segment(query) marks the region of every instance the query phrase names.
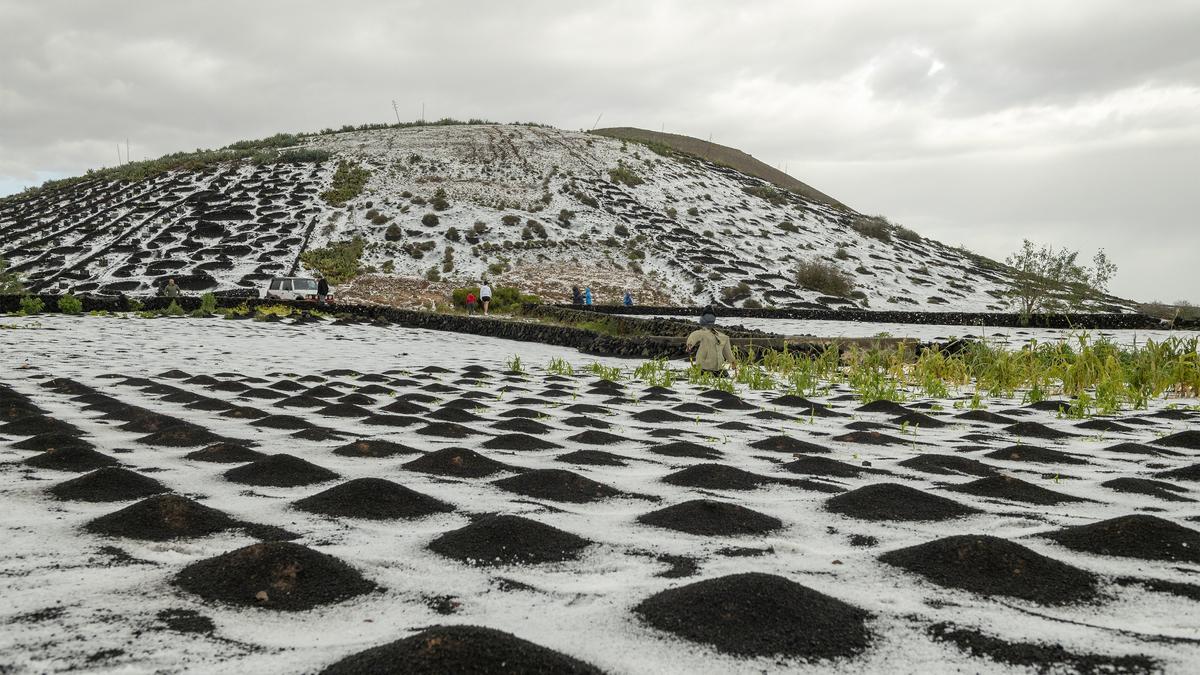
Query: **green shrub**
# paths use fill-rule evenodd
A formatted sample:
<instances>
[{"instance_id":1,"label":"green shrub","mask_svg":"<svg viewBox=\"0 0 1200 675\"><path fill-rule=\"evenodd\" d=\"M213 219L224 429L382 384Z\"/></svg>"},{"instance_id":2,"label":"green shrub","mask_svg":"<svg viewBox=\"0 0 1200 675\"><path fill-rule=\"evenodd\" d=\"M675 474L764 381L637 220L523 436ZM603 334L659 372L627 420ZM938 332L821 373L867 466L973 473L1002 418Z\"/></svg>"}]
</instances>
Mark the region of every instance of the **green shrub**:
<instances>
[{"instance_id":1,"label":"green shrub","mask_svg":"<svg viewBox=\"0 0 1200 675\"><path fill-rule=\"evenodd\" d=\"M181 316L185 315L185 311L179 306L176 300L172 299L168 306L160 312L169 316Z\"/></svg>"},{"instance_id":2,"label":"green shrub","mask_svg":"<svg viewBox=\"0 0 1200 675\"><path fill-rule=\"evenodd\" d=\"M524 304L540 304L540 298L535 295L522 294L518 289L511 287L497 287L492 288L492 299L489 306L489 311L510 311L518 309ZM479 298L479 286L471 286L455 289L452 293L452 299L455 306L465 307L467 294L473 294Z\"/></svg>"},{"instance_id":3,"label":"green shrub","mask_svg":"<svg viewBox=\"0 0 1200 675\"><path fill-rule=\"evenodd\" d=\"M509 214L502 216L501 221L503 225L512 227L518 225L520 222L520 216L513 214Z\"/></svg>"},{"instance_id":4,"label":"green shrub","mask_svg":"<svg viewBox=\"0 0 1200 675\"><path fill-rule=\"evenodd\" d=\"M439 217L435 214L431 213L427 213L422 217L421 222L424 225L428 227L437 226L440 222Z\"/></svg>"},{"instance_id":5,"label":"green shrub","mask_svg":"<svg viewBox=\"0 0 1200 675\"><path fill-rule=\"evenodd\" d=\"M27 316L41 313L44 309L44 303L40 297L32 295L26 295L20 299L20 313Z\"/></svg>"},{"instance_id":6,"label":"green shrub","mask_svg":"<svg viewBox=\"0 0 1200 675\"><path fill-rule=\"evenodd\" d=\"M390 274L394 273L395 266L393 260L387 260L382 263L380 267L381 271L386 274Z\"/></svg>"},{"instance_id":7,"label":"green shrub","mask_svg":"<svg viewBox=\"0 0 1200 675\"><path fill-rule=\"evenodd\" d=\"M507 267L504 263L493 263L488 266L487 270L488 274L492 275L496 275L501 274L506 271Z\"/></svg>"},{"instance_id":8,"label":"green shrub","mask_svg":"<svg viewBox=\"0 0 1200 675\"><path fill-rule=\"evenodd\" d=\"M785 205L788 201L788 192L766 185L743 187L744 192L750 195L759 197L767 201L774 206L780 206Z\"/></svg>"},{"instance_id":9,"label":"green shrub","mask_svg":"<svg viewBox=\"0 0 1200 675\"><path fill-rule=\"evenodd\" d=\"M8 263L4 258L0 257L0 294L20 294L25 292L19 276L16 272L8 271Z\"/></svg>"},{"instance_id":10,"label":"green shrub","mask_svg":"<svg viewBox=\"0 0 1200 675\"><path fill-rule=\"evenodd\" d=\"M399 241L402 237L402 231L398 224L393 223L387 227L385 234L385 239L388 241Z\"/></svg>"},{"instance_id":11,"label":"green shrub","mask_svg":"<svg viewBox=\"0 0 1200 675\"><path fill-rule=\"evenodd\" d=\"M364 246L363 240L357 236L350 240L331 243L326 247L318 249L312 249L302 252L300 258L302 263L307 269L319 271L332 284L338 284L350 280L362 272L360 262Z\"/></svg>"},{"instance_id":12,"label":"green shrub","mask_svg":"<svg viewBox=\"0 0 1200 675\"><path fill-rule=\"evenodd\" d=\"M332 206L341 207L361 193L371 175L369 170L360 166L356 163L340 161L335 171L330 189L321 193L321 198Z\"/></svg>"},{"instance_id":13,"label":"green shrub","mask_svg":"<svg viewBox=\"0 0 1200 675\"><path fill-rule=\"evenodd\" d=\"M854 220L851 224L851 228L866 237L874 238L885 243L889 243L892 241L891 232L891 227L885 218L877 217L860 217Z\"/></svg>"},{"instance_id":14,"label":"green shrub","mask_svg":"<svg viewBox=\"0 0 1200 675\"><path fill-rule=\"evenodd\" d=\"M627 226L622 223L618 223L614 228L614 233L619 236L624 238L629 236L629 231Z\"/></svg>"},{"instance_id":15,"label":"green shrub","mask_svg":"<svg viewBox=\"0 0 1200 675\"><path fill-rule=\"evenodd\" d=\"M437 211L442 211L447 210L450 206L448 199L447 194L443 188L438 188L430 201L430 205Z\"/></svg>"},{"instance_id":16,"label":"green shrub","mask_svg":"<svg viewBox=\"0 0 1200 675\"><path fill-rule=\"evenodd\" d=\"M454 227L450 227L445 233L445 238L451 241L456 242L460 241L461 237L459 231Z\"/></svg>"},{"instance_id":17,"label":"green shrub","mask_svg":"<svg viewBox=\"0 0 1200 675\"><path fill-rule=\"evenodd\" d=\"M796 271L796 281L802 287L836 297L848 297L853 290L853 279L833 264L818 260L806 260L799 264Z\"/></svg>"},{"instance_id":18,"label":"green shrub","mask_svg":"<svg viewBox=\"0 0 1200 675\"><path fill-rule=\"evenodd\" d=\"M59 298L57 305L61 312L67 314L78 314L82 312L82 302L72 294L66 294Z\"/></svg>"},{"instance_id":19,"label":"green shrub","mask_svg":"<svg viewBox=\"0 0 1200 675\"><path fill-rule=\"evenodd\" d=\"M617 167L609 170L609 176L611 181L615 183L622 183L630 187L633 187L644 183L644 180L635 172L622 162L619 162Z\"/></svg>"},{"instance_id":20,"label":"green shrub","mask_svg":"<svg viewBox=\"0 0 1200 675\"><path fill-rule=\"evenodd\" d=\"M432 282L437 282L441 280L440 272L436 266L434 266L428 269L425 275L425 279Z\"/></svg>"},{"instance_id":21,"label":"green shrub","mask_svg":"<svg viewBox=\"0 0 1200 675\"><path fill-rule=\"evenodd\" d=\"M790 220L785 220L776 224L775 226L780 229L787 232L796 233L800 231L798 227Z\"/></svg>"},{"instance_id":22,"label":"green shrub","mask_svg":"<svg viewBox=\"0 0 1200 675\"><path fill-rule=\"evenodd\" d=\"M666 216L673 220L677 218L677 210L672 207L668 207L665 211Z\"/></svg>"},{"instance_id":23,"label":"green shrub","mask_svg":"<svg viewBox=\"0 0 1200 675\"><path fill-rule=\"evenodd\" d=\"M919 242L923 239L920 235L911 229L903 226L896 226L894 232L895 237L898 239L911 242Z\"/></svg>"},{"instance_id":24,"label":"green shrub","mask_svg":"<svg viewBox=\"0 0 1200 675\"><path fill-rule=\"evenodd\" d=\"M698 207L689 207L687 210L687 214L694 217L699 215Z\"/></svg>"},{"instance_id":25,"label":"green shrub","mask_svg":"<svg viewBox=\"0 0 1200 675\"><path fill-rule=\"evenodd\" d=\"M214 314L217 308L217 300L215 294L211 292L206 292L201 296L200 301L199 312L202 314Z\"/></svg>"},{"instance_id":26,"label":"green shrub","mask_svg":"<svg viewBox=\"0 0 1200 675\"><path fill-rule=\"evenodd\" d=\"M574 210L561 209L557 217L557 221L564 227L569 227L573 218L575 217L576 213Z\"/></svg>"},{"instance_id":27,"label":"green shrub","mask_svg":"<svg viewBox=\"0 0 1200 675\"><path fill-rule=\"evenodd\" d=\"M476 221L472 227L473 232L478 235L484 234L487 230L487 227L485 223L481 221Z\"/></svg>"},{"instance_id":28,"label":"green shrub","mask_svg":"<svg viewBox=\"0 0 1200 675\"><path fill-rule=\"evenodd\" d=\"M846 260L850 258L850 255L844 247L838 247L834 253L834 257L839 260Z\"/></svg>"}]
</instances>

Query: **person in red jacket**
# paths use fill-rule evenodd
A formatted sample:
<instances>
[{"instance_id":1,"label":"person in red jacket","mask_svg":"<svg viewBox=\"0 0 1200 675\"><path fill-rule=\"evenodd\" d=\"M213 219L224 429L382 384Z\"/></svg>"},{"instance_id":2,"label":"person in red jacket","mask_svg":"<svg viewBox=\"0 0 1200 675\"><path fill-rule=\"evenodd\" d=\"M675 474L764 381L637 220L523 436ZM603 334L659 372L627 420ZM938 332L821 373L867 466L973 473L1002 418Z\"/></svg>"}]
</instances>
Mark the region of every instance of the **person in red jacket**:
<instances>
[{"instance_id":1,"label":"person in red jacket","mask_svg":"<svg viewBox=\"0 0 1200 675\"><path fill-rule=\"evenodd\" d=\"M476 303L476 296L472 293L468 293L465 300L465 304L469 315L473 315Z\"/></svg>"}]
</instances>

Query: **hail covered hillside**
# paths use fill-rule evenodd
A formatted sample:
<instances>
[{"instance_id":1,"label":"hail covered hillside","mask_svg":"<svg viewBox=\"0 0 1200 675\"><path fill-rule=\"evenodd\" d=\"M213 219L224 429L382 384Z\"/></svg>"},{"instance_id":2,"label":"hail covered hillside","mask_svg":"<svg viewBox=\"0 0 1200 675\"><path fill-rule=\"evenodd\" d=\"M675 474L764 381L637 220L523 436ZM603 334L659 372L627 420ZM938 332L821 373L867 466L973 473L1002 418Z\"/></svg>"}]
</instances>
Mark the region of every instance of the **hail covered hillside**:
<instances>
[{"instance_id":1,"label":"hail covered hillside","mask_svg":"<svg viewBox=\"0 0 1200 675\"><path fill-rule=\"evenodd\" d=\"M423 304L451 289L483 278L558 302L567 299L571 286L591 287L599 302L616 302L626 288L643 304L756 306L1000 311L1010 275L1002 265L855 212L817 191L748 175L704 148L733 150L678 136L638 132L638 141L527 125L469 124L373 128L295 137L298 156L195 163L134 181L90 177L0 202L0 252L36 291L149 293L171 276L187 291L256 289L272 276L299 272L314 265L332 270L341 297L402 305ZM1130 303L1105 297L1093 309L1122 312ZM816 263L816 274L797 279L797 268ZM842 275L829 284L830 268Z\"/></svg>"}]
</instances>

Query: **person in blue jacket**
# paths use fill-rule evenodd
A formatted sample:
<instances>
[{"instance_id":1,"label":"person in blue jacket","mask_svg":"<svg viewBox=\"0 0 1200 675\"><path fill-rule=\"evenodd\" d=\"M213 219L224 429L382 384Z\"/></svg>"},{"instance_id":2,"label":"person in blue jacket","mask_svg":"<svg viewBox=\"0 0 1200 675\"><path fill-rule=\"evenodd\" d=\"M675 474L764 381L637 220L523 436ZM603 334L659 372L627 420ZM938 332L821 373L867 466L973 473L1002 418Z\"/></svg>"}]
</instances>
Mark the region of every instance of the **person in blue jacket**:
<instances>
[{"instance_id":1,"label":"person in blue jacket","mask_svg":"<svg viewBox=\"0 0 1200 675\"><path fill-rule=\"evenodd\" d=\"M624 306L629 307L633 305L633 298L630 292L627 289L624 294L623 301Z\"/></svg>"},{"instance_id":2,"label":"person in blue jacket","mask_svg":"<svg viewBox=\"0 0 1200 675\"><path fill-rule=\"evenodd\" d=\"M587 287L584 294L584 304L588 306L593 305L593 296L591 288Z\"/></svg>"}]
</instances>

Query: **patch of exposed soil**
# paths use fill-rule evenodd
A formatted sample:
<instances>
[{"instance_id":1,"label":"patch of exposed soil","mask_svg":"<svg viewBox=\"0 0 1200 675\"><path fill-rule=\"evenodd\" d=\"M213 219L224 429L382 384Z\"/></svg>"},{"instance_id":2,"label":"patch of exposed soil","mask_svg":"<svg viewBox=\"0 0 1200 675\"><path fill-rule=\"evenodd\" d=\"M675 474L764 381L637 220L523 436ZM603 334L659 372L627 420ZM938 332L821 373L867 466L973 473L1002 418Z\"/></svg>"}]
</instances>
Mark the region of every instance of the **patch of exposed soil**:
<instances>
[{"instance_id":1,"label":"patch of exposed soil","mask_svg":"<svg viewBox=\"0 0 1200 675\"><path fill-rule=\"evenodd\" d=\"M295 507L305 511L327 515L371 519L406 519L453 511L454 506L390 481L377 478L360 478L344 483L295 502Z\"/></svg>"},{"instance_id":2,"label":"patch of exposed soil","mask_svg":"<svg viewBox=\"0 0 1200 675\"><path fill-rule=\"evenodd\" d=\"M641 515L636 520L641 523L698 535L732 536L767 533L781 528L783 524L779 519L735 504L704 499L688 501Z\"/></svg>"},{"instance_id":3,"label":"patch of exposed soil","mask_svg":"<svg viewBox=\"0 0 1200 675\"><path fill-rule=\"evenodd\" d=\"M429 549L439 554L468 564L481 565L534 564L575 559L591 542L574 534L523 517L508 515L485 515L463 528L447 532L429 543Z\"/></svg>"},{"instance_id":4,"label":"patch of exposed soil","mask_svg":"<svg viewBox=\"0 0 1200 675\"><path fill-rule=\"evenodd\" d=\"M138 499L152 495L166 492L169 490L156 480L127 469L115 467L105 467L84 475L58 484L50 488L49 492L59 499L95 502L106 502Z\"/></svg>"},{"instance_id":5,"label":"patch of exposed soil","mask_svg":"<svg viewBox=\"0 0 1200 675\"><path fill-rule=\"evenodd\" d=\"M903 485L892 483L875 483L829 498L824 506L828 511L866 520L905 521L940 521L975 514L978 510L951 500Z\"/></svg>"}]
</instances>

